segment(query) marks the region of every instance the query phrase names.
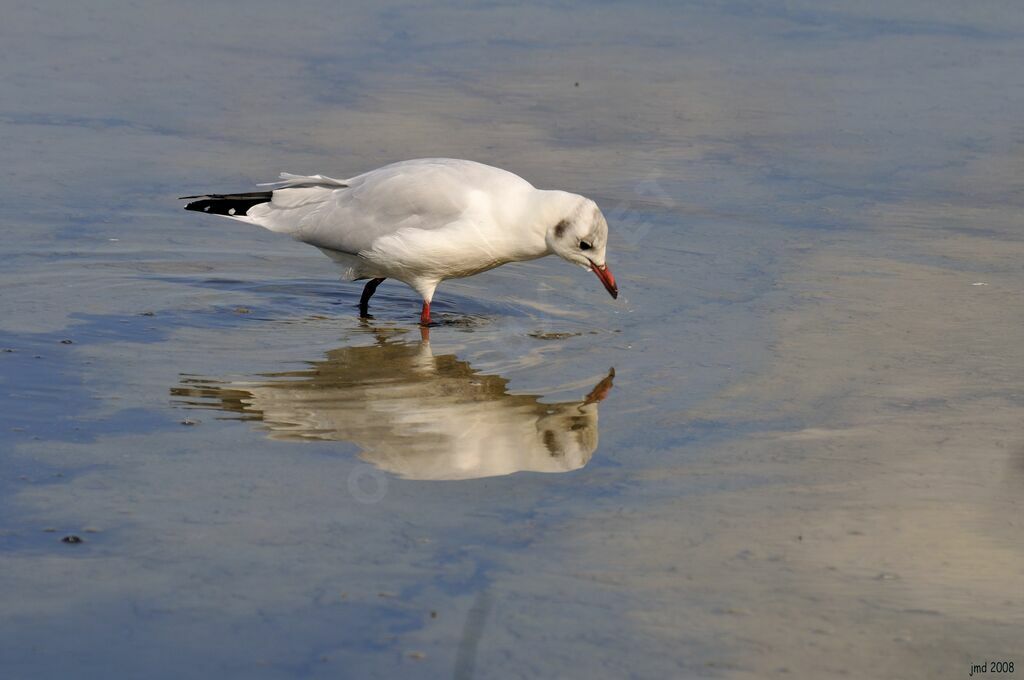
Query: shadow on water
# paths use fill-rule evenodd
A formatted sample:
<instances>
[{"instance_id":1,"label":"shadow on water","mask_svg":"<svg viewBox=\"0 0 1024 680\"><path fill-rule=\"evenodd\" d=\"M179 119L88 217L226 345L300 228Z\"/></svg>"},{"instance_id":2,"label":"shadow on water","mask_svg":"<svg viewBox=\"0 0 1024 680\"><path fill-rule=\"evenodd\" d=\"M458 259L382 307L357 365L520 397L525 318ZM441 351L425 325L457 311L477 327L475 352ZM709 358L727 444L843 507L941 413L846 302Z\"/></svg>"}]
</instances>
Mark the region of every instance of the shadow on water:
<instances>
[{"instance_id":1,"label":"shadow on water","mask_svg":"<svg viewBox=\"0 0 1024 680\"><path fill-rule=\"evenodd\" d=\"M268 373L254 380L228 381L185 375L171 393L179 406L225 411L233 419L259 421L272 439L288 441L350 441L362 448L361 458L382 469L408 479L449 480L499 476L521 471L565 472L585 467L598 447L598 404L612 388L614 369L581 400L549 404L541 403L541 395L516 395L507 393L508 380L498 375L483 375L453 354L433 355L426 331L420 343L397 342L378 329L376 343L369 346L336 348L304 370Z\"/></svg>"}]
</instances>

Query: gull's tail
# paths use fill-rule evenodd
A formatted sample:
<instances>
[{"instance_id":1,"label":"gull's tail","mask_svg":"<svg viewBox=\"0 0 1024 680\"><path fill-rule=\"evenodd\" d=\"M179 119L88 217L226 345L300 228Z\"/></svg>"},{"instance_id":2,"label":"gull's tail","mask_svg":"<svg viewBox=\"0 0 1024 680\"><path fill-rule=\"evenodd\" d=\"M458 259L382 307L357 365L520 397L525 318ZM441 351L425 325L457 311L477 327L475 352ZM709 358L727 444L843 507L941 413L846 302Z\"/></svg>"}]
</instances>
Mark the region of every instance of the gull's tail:
<instances>
[{"instance_id":1,"label":"gull's tail","mask_svg":"<svg viewBox=\"0 0 1024 680\"><path fill-rule=\"evenodd\" d=\"M234 194L213 194L181 197L181 199L199 199L185 204L185 210L189 210L233 217L245 216L253 206L271 201L273 191L258 192Z\"/></svg>"}]
</instances>

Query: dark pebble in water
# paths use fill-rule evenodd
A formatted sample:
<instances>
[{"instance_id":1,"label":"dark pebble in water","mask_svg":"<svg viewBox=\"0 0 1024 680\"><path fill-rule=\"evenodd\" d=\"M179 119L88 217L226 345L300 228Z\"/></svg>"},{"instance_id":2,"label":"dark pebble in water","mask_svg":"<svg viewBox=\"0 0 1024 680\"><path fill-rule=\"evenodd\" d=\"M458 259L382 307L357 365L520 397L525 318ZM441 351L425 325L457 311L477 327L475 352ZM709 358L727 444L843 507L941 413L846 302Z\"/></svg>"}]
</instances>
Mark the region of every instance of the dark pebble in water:
<instances>
[{"instance_id":1,"label":"dark pebble in water","mask_svg":"<svg viewBox=\"0 0 1024 680\"><path fill-rule=\"evenodd\" d=\"M62 538L61 542L69 544L75 544L84 543L83 539L78 536L74 535L69 535Z\"/></svg>"},{"instance_id":2,"label":"dark pebble in water","mask_svg":"<svg viewBox=\"0 0 1024 680\"><path fill-rule=\"evenodd\" d=\"M59 342L62 344L69 345L69 344L73 344L73 340L69 339L63 339Z\"/></svg>"},{"instance_id":3,"label":"dark pebble in water","mask_svg":"<svg viewBox=\"0 0 1024 680\"><path fill-rule=\"evenodd\" d=\"M560 340L581 335L577 332L544 332L536 331L528 334L532 338L544 340Z\"/></svg>"},{"instance_id":4,"label":"dark pebble in water","mask_svg":"<svg viewBox=\"0 0 1024 680\"><path fill-rule=\"evenodd\" d=\"M452 327L469 328L479 327L488 322L485 318L468 315L455 317L451 316L445 316L435 323L441 325Z\"/></svg>"}]
</instances>

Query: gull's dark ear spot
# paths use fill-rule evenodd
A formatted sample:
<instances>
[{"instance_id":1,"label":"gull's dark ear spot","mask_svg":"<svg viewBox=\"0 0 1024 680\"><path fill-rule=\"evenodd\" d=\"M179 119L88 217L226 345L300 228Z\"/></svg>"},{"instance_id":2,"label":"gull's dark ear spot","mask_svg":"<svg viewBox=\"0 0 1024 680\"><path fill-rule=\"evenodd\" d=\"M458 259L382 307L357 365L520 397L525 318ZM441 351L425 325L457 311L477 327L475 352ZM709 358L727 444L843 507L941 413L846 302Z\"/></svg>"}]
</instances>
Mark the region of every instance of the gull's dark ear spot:
<instances>
[{"instance_id":1,"label":"gull's dark ear spot","mask_svg":"<svg viewBox=\"0 0 1024 680\"><path fill-rule=\"evenodd\" d=\"M562 220L554 227L554 234L556 238L561 238L565 232L569 225L568 220Z\"/></svg>"}]
</instances>

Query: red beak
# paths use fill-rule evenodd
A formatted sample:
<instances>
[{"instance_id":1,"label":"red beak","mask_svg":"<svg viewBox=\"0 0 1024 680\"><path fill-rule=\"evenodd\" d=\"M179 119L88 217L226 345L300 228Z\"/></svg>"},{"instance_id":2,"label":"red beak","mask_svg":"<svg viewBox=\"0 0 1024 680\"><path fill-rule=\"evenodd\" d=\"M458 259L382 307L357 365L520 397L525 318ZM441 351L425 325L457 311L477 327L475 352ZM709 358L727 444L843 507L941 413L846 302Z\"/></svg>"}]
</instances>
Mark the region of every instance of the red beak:
<instances>
[{"instance_id":1,"label":"red beak","mask_svg":"<svg viewBox=\"0 0 1024 680\"><path fill-rule=\"evenodd\" d=\"M614 277L611 271L606 265L598 266L592 262L592 269L613 299L617 299L618 293L617 285Z\"/></svg>"}]
</instances>

